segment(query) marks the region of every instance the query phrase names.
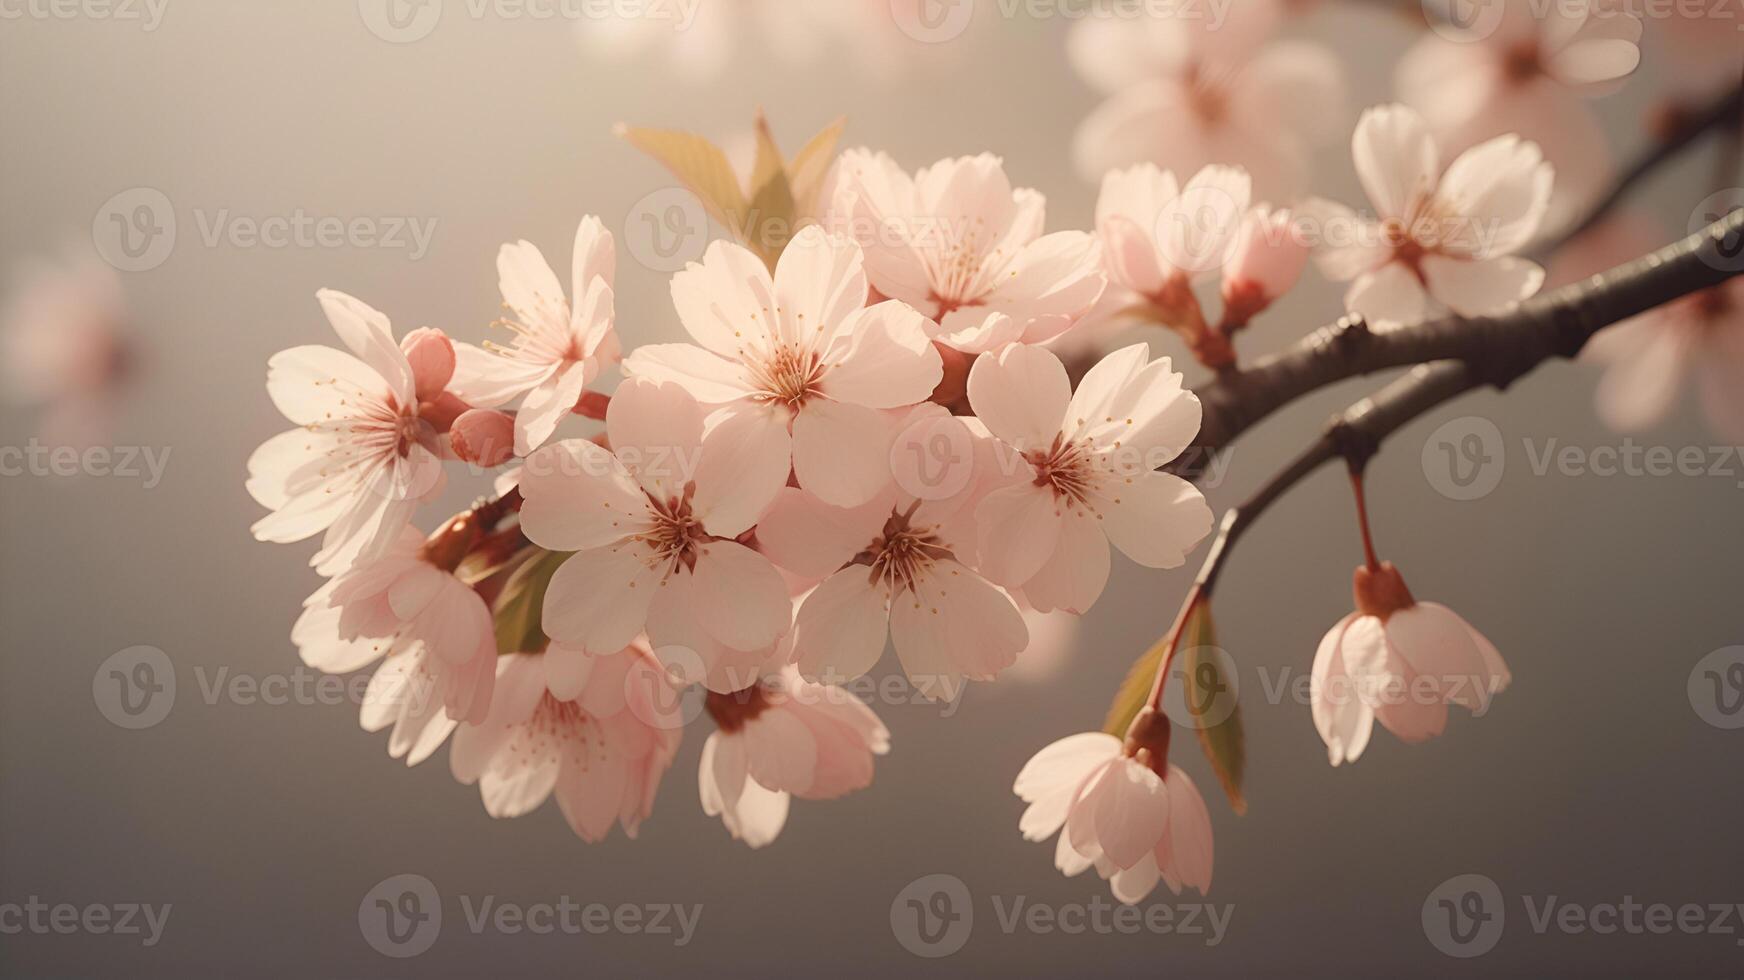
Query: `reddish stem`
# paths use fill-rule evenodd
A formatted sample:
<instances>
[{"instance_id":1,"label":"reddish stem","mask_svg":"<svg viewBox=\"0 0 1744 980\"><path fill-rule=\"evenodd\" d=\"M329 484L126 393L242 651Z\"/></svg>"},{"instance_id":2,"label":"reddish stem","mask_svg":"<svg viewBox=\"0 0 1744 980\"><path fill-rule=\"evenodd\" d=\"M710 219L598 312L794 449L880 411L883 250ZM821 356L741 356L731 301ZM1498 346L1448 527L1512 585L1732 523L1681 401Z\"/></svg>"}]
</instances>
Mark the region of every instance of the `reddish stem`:
<instances>
[{"instance_id":1,"label":"reddish stem","mask_svg":"<svg viewBox=\"0 0 1744 980\"><path fill-rule=\"evenodd\" d=\"M1366 497L1363 470L1354 464L1350 469L1350 476L1367 567L1374 571L1379 571L1381 567L1374 545L1366 503Z\"/></svg>"}]
</instances>

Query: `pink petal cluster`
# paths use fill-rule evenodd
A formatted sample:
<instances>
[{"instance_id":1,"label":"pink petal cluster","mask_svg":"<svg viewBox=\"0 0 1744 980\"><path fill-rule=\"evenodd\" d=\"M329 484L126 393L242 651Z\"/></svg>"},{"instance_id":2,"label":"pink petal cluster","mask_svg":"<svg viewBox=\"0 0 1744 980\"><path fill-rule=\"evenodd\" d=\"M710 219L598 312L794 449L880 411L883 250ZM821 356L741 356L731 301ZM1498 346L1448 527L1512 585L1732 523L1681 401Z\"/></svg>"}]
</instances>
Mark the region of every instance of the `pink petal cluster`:
<instances>
[{"instance_id":1,"label":"pink petal cluster","mask_svg":"<svg viewBox=\"0 0 1744 980\"><path fill-rule=\"evenodd\" d=\"M1368 109L1359 122L1352 142L1356 168L1376 216L1363 218L1344 205L1313 198L1299 210L1306 228L1318 243L1317 261L1328 279L1352 282L1345 299L1347 308L1375 323L1411 323L1425 318L1437 303L1465 317L1497 313L1535 294L1544 281L1544 269L1516 254L1534 239L1546 214L1555 174L1536 145L1513 136L1499 137L1462 153L1443 173L1438 146L1420 114L1404 106L1392 105Z\"/></svg>"},{"instance_id":2,"label":"pink petal cluster","mask_svg":"<svg viewBox=\"0 0 1744 980\"><path fill-rule=\"evenodd\" d=\"M1716 435L1735 443L1744 441L1744 281L1735 280L1682 299L1597 334L1583 352L1583 358L1606 366L1595 400L1600 418L1617 432L1643 432L1667 420L1687 385L1694 387L1707 424Z\"/></svg>"},{"instance_id":3,"label":"pink petal cluster","mask_svg":"<svg viewBox=\"0 0 1744 980\"><path fill-rule=\"evenodd\" d=\"M1262 194L1285 201L1306 190L1312 150L1334 141L1348 121L1348 93L1343 71L1332 51L1312 42L1274 39L1286 7L1280 0L1243 0L1223 8L1213 4L1177 4L1135 20L1129 16L1087 17L1075 26L1068 51L1079 74L1109 98L1081 125L1074 142L1074 158L1085 179L1098 180L1108 171L1146 162L1183 174L1220 163L1242 166L1253 174Z\"/></svg>"},{"instance_id":4,"label":"pink petal cluster","mask_svg":"<svg viewBox=\"0 0 1744 980\"><path fill-rule=\"evenodd\" d=\"M1046 200L1034 189L1013 189L1000 158L988 154L944 160L910 175L886 155L859 148L844 153L831 177L825 225L853 237L864 247L867 277L878 294L905 302L931 320L933 340L971 355L1016 343L1039 344L1056 339L1077 324L1094 307L1106 287L1093 236L1075 231L1044 233Z\"/></svg>"},{"instance_id":5,"label":"pink petal cluster","mask_svg":"<svg viewBox=\"0 0 1744 980\"><path fill-rule=\"evenodd\" d=\"M1426 35L1400 60L1396 82L1401 100L1421 112L1441 145L1451 152L1463 151L1508 133L1535 142L1558 171L1558 187L1546 228L1559 226L1601 190L1613 167L1613 157L1600 121L1585 101L1618 88L1640 63L1643 26L1639 5L1605 0L1565 0L1551 4L1530 0L1496 0ZM1711 33L1735 34L1731 22L1709 21Z\"/></svg>"},{"instance_id":6,"label":"pink petal cluster","mask_svg":"<svg viewBox=\"0 0 1744 980\"><path fill-rule=\"evenodd\" d=\"M1416 743L1440 735L1445 729L1450 704L1463 707L1480 716L1488 710L1491 698L1511 684L1511 675L1497 650L1484 636L1445 605L1415 602L1390 562L1375 570L1360 568L1355 576L1359 611L1341 619L1323 639L1314 658L1310 690L1312 716L1333 765L1357 761L1367 747L1376 721L1403 741Z\"/></svg>"},{"instance_id":7,"label":"pink petal cluster","mask_svg":"<svg viewBox=\"0 0 1744 980\"><path fill-rule=\"evenodd\" d=\"M0 315L0 399L44 411L40 436L56 445L91 445L104 440L117 395L127 379L132 352L126 336L127 312L121 284L114 270L95 255L80 250L59 261L38 261L22 265Z\"/></svg>"},{"instance_id":8,"label":"pink petal cluster","mask_svg":"<svg viewBox=\"0 0 1744 980\"><path fill-rule=\"evenodd\" d=\"M1084 733L1061 739L1041 750L1022 768L1014 784L1014 792L1029 805L1019 823L1025 840L1042 841L1059 832L1055 862L1058 869L1070 877L1094 866L1118 900L1132 905L1141 901L1162 881L1177 895L1187 886L1205 894L1212 884L1213 834L1206 802L1189 776L1177 766L1167 763L1164 776L1125 752L1120 739L1104 733Z\"/></svg>"}]
</instances>

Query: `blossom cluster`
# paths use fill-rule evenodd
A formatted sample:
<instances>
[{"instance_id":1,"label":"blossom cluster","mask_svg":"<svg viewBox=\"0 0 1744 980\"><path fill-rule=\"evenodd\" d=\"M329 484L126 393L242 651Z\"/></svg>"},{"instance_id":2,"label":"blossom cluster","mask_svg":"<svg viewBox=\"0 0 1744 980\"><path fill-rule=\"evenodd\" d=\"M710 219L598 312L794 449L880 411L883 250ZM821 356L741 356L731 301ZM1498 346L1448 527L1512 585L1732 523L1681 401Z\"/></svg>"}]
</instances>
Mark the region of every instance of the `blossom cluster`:
<instances>
[{"instance_id":1,"label":"blossom cluster","mask_svg":"<svg viewBox=\"0 0 1744 980\"><path fill-rule=\"evenodd\" d=\"M248 489L270 512L253 529L266 542L323 538L312 564L328 581L307 600L292 637L310 666L340 673L377 666L361 722L369 730L391 728L390 753L416 765L452 738L450 766L498 818L524 815L552 796L579 837L599 841L615 823L634 836L695 713L714 720L699 772L700 804L737 838L758 847L777 837L793 799L832 799L866 786L890 735L846 684L874 670L888 646L918 694L945 701L1011 667L1030 644L1026 613L1088 611L1103 591L1116 549L1142 567L1178 568L1212 528L1212 512L1195 486L1161 470L1197 437L1202 409L1171 362L1137 343L1073 371L1051 345L1092 315L1111 288L1130 288L1136 237L1111 256L1112 217L1096 232L1046 231L1043 195L1013 185L992 155L948 159L910 174L882 153L849 150L827 178L822 213L770 261L724 240L670 280L672 303L689 341L623 349L614 299L616 244L597 217L580 222L567 287L533 243L504 245L497 262L507 342L473 346L426 327L396 338L387 317L351 296L323 290L319 301L346 349L300 346L271 359L268 392L295 428L266 442L249 461ZM1179 248L1223 259L1191 265L1192 278L1220 267L1257 311L1290 286L1305 254L1278 276L1242 229L1268 215L1237 194L1211 244L1158 237L1166 195L1138 202L1112 184L1105 212L1146 228L1155 266L1188 272ZM446 462L494 472L494 495L427 536L415 529L415 511L444 491ZM1245 185L1245 174L1222 167L1188 183ZM560 433L569 419L592 434Z\"/></svg>"}]
</instances>

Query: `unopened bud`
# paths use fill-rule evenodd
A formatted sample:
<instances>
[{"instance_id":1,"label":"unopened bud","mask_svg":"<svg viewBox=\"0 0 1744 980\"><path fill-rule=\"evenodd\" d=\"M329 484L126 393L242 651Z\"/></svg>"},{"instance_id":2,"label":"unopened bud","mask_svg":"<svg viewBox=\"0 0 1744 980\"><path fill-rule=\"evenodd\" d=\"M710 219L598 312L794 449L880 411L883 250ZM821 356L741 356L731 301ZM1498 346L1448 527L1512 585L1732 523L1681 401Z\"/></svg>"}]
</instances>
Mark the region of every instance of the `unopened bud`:
<instances>
[{"instance_id":1,"label":"unopened bud","mask_svg":"<svg viewBox=\"0 0 1744 980\"><path fill-rule=\"evenodd\" d=\"M1390 562L1382 562L1378 568L1362 566L1355 571L1353 590L1356 606L1363 614L1376 617L1384 621L1396 612L1414 606L1415 601L1397 568Z\"/></svg>"},{"instance_id":2,"label":"unopened bud","mask_svg":"<svg viewBox=\"0 0 1744 980\"><path fill-rule=\"evenodd\" d=\"M456 366L456 357L453 343L441 330L425 327L409 332L401 341L401 347L411 365L417 396L420 401L433 401L442 394L451 380Z\"/></svg>"},{"instance_id":3,"label":"unopened bud","mask_svg":"<svg viewBox=\"0 0 1744 980\"><path fill-rule=\"evenodd\" d=\"M455 419L449 433L453 452L461 461L488 468L501 465L514 458L514 420L508 415L499 411L487 409L471 409Z\"/></svg>"}]
</instances>

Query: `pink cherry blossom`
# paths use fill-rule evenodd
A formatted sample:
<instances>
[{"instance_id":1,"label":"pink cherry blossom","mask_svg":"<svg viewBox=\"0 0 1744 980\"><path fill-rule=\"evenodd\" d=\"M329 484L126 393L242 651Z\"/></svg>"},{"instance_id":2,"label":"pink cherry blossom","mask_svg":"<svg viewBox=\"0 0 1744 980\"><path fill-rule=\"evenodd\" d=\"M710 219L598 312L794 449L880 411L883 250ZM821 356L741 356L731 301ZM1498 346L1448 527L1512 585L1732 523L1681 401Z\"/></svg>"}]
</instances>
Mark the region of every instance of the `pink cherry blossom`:
<instances>
[{"instance_id":1,"label":"pink cherry blossom","mask_svg":"<svg viewBox=\"0 0 1744 980\"><path fill-rule=\"evenodd\" d=\"M614 325L615 244L612 236L597 217L586 216L577 228L572 259L573 309L558 278L537 247L526 240L501 247L497 262L502 299L517 319L501 323L515 334L510 347L458 345L459 364L453 383L454 392L474 408L498 408L525 394L515 421L515 452L524 457L549 439L562 419L573 410L587 385L620 356Z\"/></svg>"},{"instance_id":2,"label":"pink cherry blossom","mask_svg":"<svg viewBox=\"0 0 1744 980\"><path fill-rule=\"evenodd\" d=\"M398 539L420 501L438 494L444 486L439 429L424 412L439 413L451 422L444 396L449 377L439 372L440 358L421 357L417 368L394 342L387 317L358 300L330 289L317 294L325 313L350 353L319 346L294 347L271 358L266 386L277 408L298 427L266 441L249 459L247 489L256 501L275 512L252 526L257 540L292 543L326 531L314 563L323 574L333 574L357 560L378 558Z\"/></svg>"},{"instance_id":3,"label":"pink cherry blossom","mask_svg":"<svg viewBox=\"0 0 1744 980\"><path fill-rule=\"evenodd\" d=\"M1243 169L1220 166L1207 166L1192 177L1183 189L1174 174L1148 162L1110 173L1104 176L1096 213L1097 232L1101 240L1105 267L1112 282L1138 299L1162 306L1174 306L1170 293L1187 289L1192 282L1212 275L1233 260L1252 197L1252 180Z\"/></svg>"},{"instance_id":4,"label":"pink cherry blossom","mask_svg":"<svg viewBox=\"0 0 1744 980\"><path fill-rule=\"evenodd\" d=\"M1073 143L1077 167L1086 179L1099 179L1109 170L1147 162L1185 174L1215 163L1240 165L1253 174L1262 194L1288 200L1306 188L1312 149L1333 142L1348 122L1348 94L1343 71L1332 51L1311 42L1272 40L1283 12L1276 0L1240 0L1219 17L1216 5L1182 4L1133 24L1131 17L1090 17L1077 24L1070 37L1069 55L1080 75L1109 97L1081 126Z\"/></svg>"},{"instance_id":5,"label":"pink cherry blossom","mask_svg":"<svg viewBox=\"0 0 1744 980\"><path fill-rule=\"evenodd\" d=\"M1154 568L1176 568L1212 528L1212 514L1199 491L1183 479L1156 470L1178 456L1198 434L1202 408L1167 358L1152 361L1144 343L1110 354L1089 371L1074 394L1064 366L1053 353L1036 347L1014 346L1001 353L980 355L969 378L969 398L981 422L1018 457L1016 479L988 494L977 506L980 569L993 581L1018 589L1037 610L1084 612L1098 599L1110 573L1110 542L1137 563Z\"/></svg>"},{"instance_id":6,"label":"pink cherry blossom","mask_svg":"<svg viewBox=\"0 0 1744 980\"><path fill-rule=\"evenodd\" d=\"M1223 323L1230 328L1243 326L1296 285L1309 259L1310 249L1304 237L1295 230L1293 214L1288 210L1275 210L1263 205L1249 211L1234 242L1223 270L1222 297L1225 309Z\"/></svg>"},{"instance_id":7,"label":"pink cherry blossom","mask_svg":"<svg viewBox=\"0 0 1744 980\"><path fill-rule=\"evenodd\" d=\"M90 252L78 251L61 261L35 261L22 266L0 317L0 397L17 404L41 408L46 413L39 428L43 437L56 445L91 445L105 439L115 398L127 378L132 354L125 333L128 314L120 281L113 269Z\"/></svg>"},{"instance_id":8,"label":"pink cherry blossom","mask_svg":"<svg viewBox=\"0 0 1744 980\"><path fill-rule=\"evenodd\" d=\"M800 486L828 503L853 507L872 499L891 479L886 457L894 434L887 411L926 401L942 377L940 356L928 339L926 319L901 301L866 306L868 288L860 246L812 226L802 231L784 251L773 278L751 251L728 243L714 243L703 260L673 278L672 293L682 321L696 344L664 344L639 347L625 364L631 376L681 385L701 402L726 406L763 453L789 459Z\"/></svg>"},{"instance_id":9,"label":"pink cherry blossom","mask_svg":"<svg viewBox=\"0 0 1744 980\"><path fill-rule=\"evenodd\" d=\"M1636 13L1605 7L1606 0L1569 0L1548 4L1533 0L1498 0L1474 12L1467 32L1446 25L1426 34L1399 62L1397 82L1401 99L1422 113L1442 146L1455 153L1508 133L1537 143L1558 173L1558 183L1545 224L1547 229L1559 227L1601 190L1613 169L1612 154L1600 122L1584 100L1616 89L1638 66L1643 25Z\"/></svg>"},{"instance_id":10,"label":"pink cherry blossom","mask_svg":"<svg viewBox=\"0 0 1744 980\"><path fill-rule=\"evenodd\" d=\"M1442 734L1451 703L1480 715L1487 711L1491 698L1511 684L1511 675L1496 648L1480 633L1445 605L1416 602L1390 562L1376 569L1360 568L1355 578L1359 611L1340 620L1323 639L1313 661L1310 696L1313 718L1333 765L1357 761L1366 749L1376 720L1404 742L1419 742Z\"/></svg>"},{"instance_id":11,"label":"pink cherry blossom","mask_svg":"<svg viewBox=\"0 0 1744 980\"><path fill-rule=\"evenodd\" d=\"M487 813L496 818L522 817L554 795L565 818L577 836L593 844L605 838L616 821L632 839L651 810L660 781L673 762L682 729L669 708L671 694L662 668L644 648L629 648L602 659L577 695L563 698L551 689L543 655L512 653L499 657L495 695L487 718L479 726L463 726L455 735L450 755L451 771L462 784L478 783Z\"/></svg>"},{"instance_id":12,"label":"pink cherry blossom","mask_svg":"<svg viewBox=\"0 0 1744 980\"><path fill-rule=\"evenodd\" d=\"M1064 334L1092 309L1105 287L1094 238L1081 232L1045 233L1045 197L1031 189L1012 189L1001 159L988 154L943 160L910 176L885 154L858 149L844 153L832 177L826 225L852 234L865 248L866 274L879 294L907 303L939 325L934 340L972 354L1017 342L1042 343Z\"/></svg>"},{"instance_id":13,"label":"pink cherry blossom","mask_svg":"<svg viewBox=\"0 0 1744 980\"><path fill-rule=\"evenodd\" d=\"M362 715L363 728L371 732L393 725L389 754L415 765L429 756L460 721L482 722L491 700L497 652L491 613L483 598L449 571L433 564L423 536L408 526L388 552L372 560L363 561L334 577L306 601L291 634L306 665L330 673L350 673L386 658L368 685Z\"/></svg>"},{"instance_id":14,"label":"pink cherry blossom","mask_svg":"<svg viewBox=\"0 0 1744 980\"><path fill-rule=\"evenodd\" d=\"M1056 741L1035 755L1021 770L1013 787L1018 796L1029 804L1019 823L1025 840L1040 841L1060 832L1055 865L1069 877L1094 866L1119 900L1132 905L1142 901L1162 880L1177 895L1187 886L1206 894L1212 882L1213 838L1208 808L1190 777L1178 767L1168 763L1165 777L1124 752L1120 738L1102 733L1082 733Z\"/></svg>"},{"instance_id":15,"label":"pink cherry blossom","mask_svg":"<svg viewBox=\"0 0 1744 980\"><path fill-rule=\"evenodd\" d=\"M733 695L710 695L707 705L719 728L704 744L699 771L699 791L705 813L720 817L732 836L757 849L773 841L783 827L792 797L819 800L833 799L868 786L872 781L874 757L889 752L889 733L868 707L842 688L805 682L791 665L766 681Z\"/></svg>"},{"instance_id":16,"label":"pink cherry blossom","mask_svg":"<svg viewBox=\"0 0 1744 980\"><path fill-rule=\"evenodd\" d=\"M1582 353L1584 358L1607 368L1596 393L1598 413L1607 426L1624 433L1640 432L1666 421L1684 388L1692 382L1709 426L1716 435L1733 442L1744 442L1744 280L1734 279L1722 285L1682 299L1597 334Z\"/></svg>"},{"instance_id":17,"label":"pink cherry blossom","mask_svg":"<svg viewBox=\"0 0 1744 980\"><path fill-rule=\"evenodd\" d=\"M1317 198L1299 208L1306 232L1317 237L1320 247L1317 258L1324 275L1335 281L1352 281L1345 299L1347 308L1377 323L1411 323L1425 318L1434 300L1465 316L1497 313L1535 294L1544 280L1544 269L1515 254L1534 238L1544 217L1555 175L1535 144L1508 135L1467 150L1443 174L1436 144L1419 114L1394 104L1367 110L1359 122L1352 144L1357 171L1378 218L1361 218L1345 206Z\"/></svg>"},{"instance_id":18,"label":"pink cherry blossom","mask_svg":"<svg viewBox=\"0 0 1744 980\"><path fill-rule=\"evenodd\" d=\"M934 404L913 409L903 427L909 433L930 424L963 426L963 459L951 462L975 471L960 486L918 496L908 490L915 481L902 479L869 504L853 509L833 508L796 489L784 490L757 529L758 544L775 562L801 580L821 583L805 597L795 618L791 655L805 678L835 683L865 675L882 655L888 635L910 680L926 698L951 701L960 692L963 679L990 680L1011 664L1029 640L1023 618L1010 597L975 571L974 501L995 461L991 441Z\"/></svg>"},{"instance_id":19,"label":"pink cherry blossom","mask_svg":"<svg viewBox=\"0 0 1744 980\"><path fill-rule=\"evenodd\" d=\"M672 645L694 652L707 665L768 649L789 629L791 610L787 589L769 560L736 540L755 524L787 479L784 448L770 443L748 415L731 417L705 431L703 408L680 386L630 378L617 389L606 416L611 452L589 441L571 440L548 446L529 458L520 474L522 528L530 540L546 549L577 553L558 568L546 594L543 623L550 638L596 654L617 652L645 631L657 653Z\"/></svg>"}]
</instances>

